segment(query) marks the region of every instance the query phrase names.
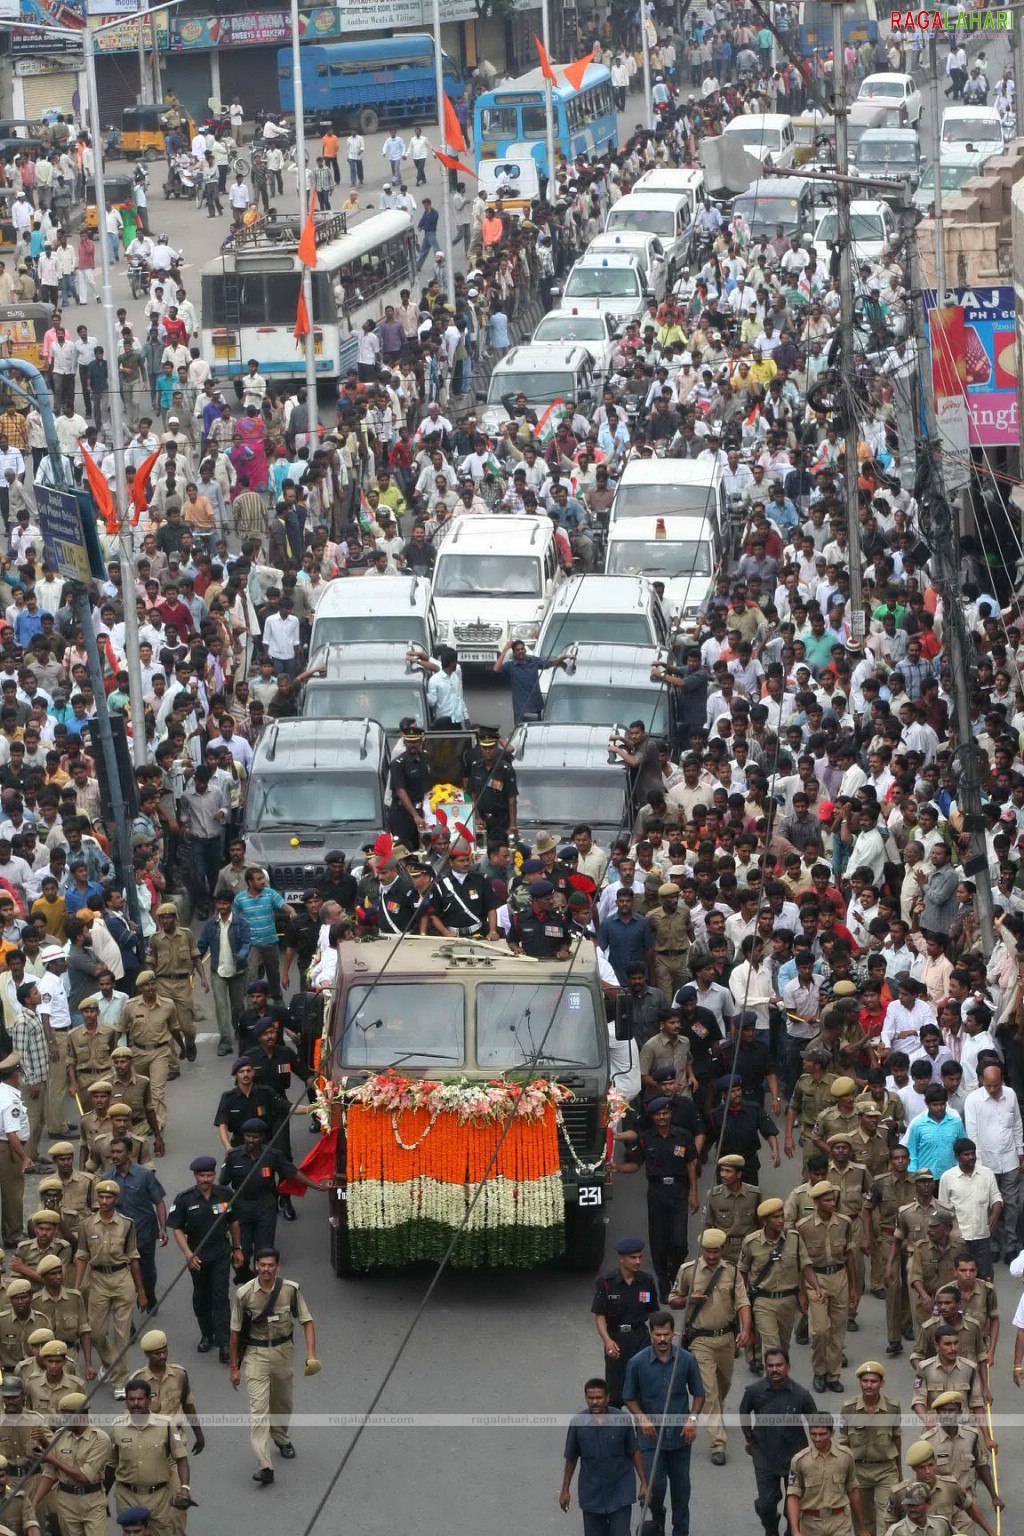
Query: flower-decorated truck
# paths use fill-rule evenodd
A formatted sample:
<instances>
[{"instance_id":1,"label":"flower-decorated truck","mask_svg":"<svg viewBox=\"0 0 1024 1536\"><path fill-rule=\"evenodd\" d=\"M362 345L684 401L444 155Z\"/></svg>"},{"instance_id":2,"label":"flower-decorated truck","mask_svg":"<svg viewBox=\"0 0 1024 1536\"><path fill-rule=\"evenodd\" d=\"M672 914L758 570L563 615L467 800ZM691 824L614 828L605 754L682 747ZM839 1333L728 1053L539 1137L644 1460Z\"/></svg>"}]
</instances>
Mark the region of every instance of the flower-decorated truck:
<instances>
[{"instance_id":1,"label":"flower-decorated truck","mask_svg":"<svg viewBox=\"0 0 1024 1536\"><path fill-rule=\"evenodd\" d=\"M456 1233L454 1265L528 1267L556 1259L592 1272L603 1259L606 1222L609 1071L607 1013L591 944L581 944L567 963L513 955L505 944L408 936L399 944L341 943L337 982L317 1050L317 1112L339 1183L330 1198L331 1264L339 1276L442 1259Z\"/></svg>"}]
</instances>

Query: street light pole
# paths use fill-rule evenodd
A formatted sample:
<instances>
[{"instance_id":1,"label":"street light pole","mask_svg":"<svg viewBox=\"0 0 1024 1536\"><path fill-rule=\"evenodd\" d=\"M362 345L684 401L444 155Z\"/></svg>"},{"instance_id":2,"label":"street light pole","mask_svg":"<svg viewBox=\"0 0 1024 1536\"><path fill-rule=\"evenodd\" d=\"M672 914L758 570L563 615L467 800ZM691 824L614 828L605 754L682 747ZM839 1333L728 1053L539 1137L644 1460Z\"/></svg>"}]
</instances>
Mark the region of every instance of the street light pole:
<instances>
[{"instance_id":1,"label":"street light pole","mask_svg":"<svg viewBox=\"0 0 1024 1536\"><path fill-rule=\"evenodd\" d=\"M455 301L455 281L450 188L448 168L439 162L442 188L442 233L446 290L448 302L454 309ZM447 153L449 148L446 136L443 69L443 59L441 36L440 0L433 0L433 25L435 80L439 139L442 152Z\"/></svg>"},{"instance_id":2,"label":"street light pole","mask_svg":"<svg viewBox=\"0 0 1024 1536\"><path fill-rule=\"evenodd\" d=\"M554 128L552 86L551 81L545 77L544 84L545 118L545 131L548 166L548 177L545 198L549 205L553 203L552 189L554 185L556 172L554 141ZM546 57L550 63L549 0L541 0L542 26L542 39Z\"/></svg>"},{"instance_id":3,"label":"street light pole","mask_svg":"<svg viewBox=\"0 0 1024 1536\"><path fill-rule=\"evenodd\" d=\"M294 103L296 126L296 146L299 228L301 234L309 212L306 170L307 163L298 0L290 0L290 14ZM318 432L316 356L315 351L312 270L303 264L301 282L308 323L308 328L304 340L309 446L311 455L316 445Z\"/></svg>"},{"instance_id":4,"label":"street light pole","mask_svg":"<svg viewBox=\"0 0 1024 1536\"><path fill-rule=\"evenodd\" d=\"M647 28L648 19L647 10L647 0L641 0L640 13L640 24L642 51L643 85L645 100L644 116L647 129L654 131L654 113L652 97L652 88L649 39Z\"/></svg>"},{"instance_id":5,"label":"street light pole","mask_svg":"<svg viewBox=\"0 0 1024 1536\"><path fill-rule=\"evenodd\" d=\"M148 30L145 15L144 0L140 0L140 4L136 24L140 85L139 96L141 104L149 104L152 100L152 82L148 63L146 58L145 37Z\"/></svg>"}]
</instances>

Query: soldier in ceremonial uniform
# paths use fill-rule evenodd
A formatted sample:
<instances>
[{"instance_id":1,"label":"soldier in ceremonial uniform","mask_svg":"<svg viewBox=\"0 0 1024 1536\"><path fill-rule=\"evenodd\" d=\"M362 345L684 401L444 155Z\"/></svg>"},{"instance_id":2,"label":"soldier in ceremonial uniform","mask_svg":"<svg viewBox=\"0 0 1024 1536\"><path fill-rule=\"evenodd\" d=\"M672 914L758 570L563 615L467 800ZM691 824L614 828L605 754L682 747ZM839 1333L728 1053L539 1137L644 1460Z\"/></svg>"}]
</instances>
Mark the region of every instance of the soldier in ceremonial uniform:
<instances>
[{"instance_id":1,"label":"soldier in ceremonial uniform","mask_svg":"<svg viewBox=\"0 0 1024 1536\"><path fill-rule=\"evenodd\" d=\"M697 1184L697 1154L691 1138L686 1133L673 1130L670 1101L663 1096L648 1102L647 1111L654 1123L653 1132L626 1132L622 1140L633 1142L619 1171L632 1174L644 1166L647 1179L648 1236L652 1262L661 1292L667 1295L672 1277L686 1256L688 1211L695 1212L699 1207Z\"/></svg>"},{"instance_id":2,"label":"soldier in ceremonial uniform","mask_svg":"<svg viewBox=\"0 0 1024 1536\"><path fill-rule=\"evenodd\" d=\"M987 1536L994 1536L993 1530L975 1498L973 1481L961 1481L940 1469L932 1440L927 1435L908 1446L906 1460L911 1478L894 1488L887 1511L889 1520L898 1520L907 1508L907 1494L910 1481L920 1481L929 1490L929 1512L945 1517L955 1531L972 1536L976 1526L980 1526ZM995 1495L993 1502L994 1508L998 1510L1005 1508L1004 1502Z\"/></svg>"},{"instance_id":3,"label":"soldier in ceremonial uniform","mask_svg":"<svg viewBox=\"0 0 1024 1536\"><path fill-rule=\"evenodd\" d=\"M322 1190L330 1187L330 1180L314 1182L298 1169L275 1147L266 1147L266 1124L255 1118L243 1124L243 1145L228 1151L221 1169L220 1184L232 1191L232 1215L238 1224L242 1265L235 1265L241 1275L247 1273L254 1252L271 1247L275 1235L278 1206L278 1185L281 1178L296 1179L311 1189Z\"/></svg>"},{"instance_id":4,"label":"soldier in ceremonial uniform","mask_svg":"<svg viewBox=\"0 0 1024 1536\"><path fill-rule=\"evenodd\" d=\"M28 1354L27 1339L34 1330L47 1325L47 1319L33 1308L33 1284L23 1277L10 1281L7 1290L7 1305L0 1313L0 1366L5 1372L15 1370L20 1362Z\"/></svg>"},{"instance_id":5,"label":"soldier in ceremonial uniform","mask_svg":"<svg viewBox=\"0 0 1024 1536\"><path fill-rule=\"evenodd\" d=\"M480 725L477 729L477 745L465 754L462 785L474 803L476 826L484 826L487 843L504 843L517 833L517 806L518 786L510 752L500 741L498 727Z\"/></svg>"},{"instance_id":6,"label":"soldier in ceremonial uniform","mask_svg":"<svg viewBox=\"0 0 1024 1536\"><path fill-rule=\"evenodd\" d=\"M41 1289L36 1292L33 1303L36 1311L46 1318L55 1338L62 1340L76 1357L80 1354L86 1380L94 1380L96 1373L92 1366L91 1351L91 1331L86 1303L81 1293L65 1283L63 1263L57 1255L46 1255L39 1262L37 1271L42 1281Z\"/></svg>"},{"instance_id":7,"label":"soldier in ceremonial uniform","mask_svg":"<svg viewBox=\"0 0 1024 1536\"><path fill-rule=\"evenodd\" d=\"M289 1112L288 1101L273 1087L255 1081L255 1062L244 1056L234 1060L231 1071L236 1084L222 1095L213 1121L225 1151L242 1143L242 1125L249 1119L257 1118L265 1120L268 1127L268 1136L272 1136L277 1127Z\"/></svg>"},{"instance_id":8,"label":"soldier in ceremonial uniform","mask_svg":"<svg viewBox=\"0 0 1024 1536\"><path fill-rule=\"evenodd\" d=\"M707 1224L726 1232L725 1256L732 1263L738 1263L744 1238L756 1228L759 1194L758 1189L744 1181L745 1158L735 1153L727 1153L718 1159L719 1183L713 1186L708 1197L705 1210Z\"/></svg>"},{"instance_id":9,"label":"soldier in ceremonial uniform","mask_svg":"<svg viewBox=\"0 0 1024 1536\"><path fill-rule=\"evenodd\" d=\"M795 1230L786 1227L782 1199L772 1198L759 1204L756 1214L762 1225L743 1239L738 1265L751 1301L756 1354L752 1369L759 1375L763 1367L764 1351L773 1346L779 1346L788 1351L803 1292L803 1271L808 1261L801 1238Z\"/></svg>"},{"instance_id":10,"label":"soldier in ceremonial uniform","mask_svg":"<svg viewBox=\"0 0 1024 1536\"><path fill-rule=\"evenodd\" d=\"M303 1329L306 1359L305 1376L318 1374L322 1367L316 1355L315 1325L297 1284L279 1276L279 1255L275 1249L261 1249L256 1255L256 1278L238 1287L231 1302L230 1373L233 1388L240 1384L243 1360L251 1418L251 1443L259 1465L252 1478L264 1487L275 1482L269 1446L272 1439L285 1460L296 1456L288 1431L293 1402L294 1351L293 1336L296 1323Z\"/></svg>"},{"instance_id":11,"label":"soldier in ceremonial uniform","mask_svg":"<svg viewBox=\"0 0 1024 1536\"><path fill-rule=\"evenodd\" d=\"M127 1413L111 1424L106 1478L108 1486L113 1486L117 1511L133 1508L137 1498L145 1497L150 1511L150 1536L174 1536L180 1528L176 1521L176 1508L187 1509L190 1502L189 1469L185 1441L181 1429L167 1418L152 1412L152 1390L149 1381L134 1376L127 1384L125 1396Z\"/></svg>"},{"instance_id":12,"label":"soldier in ceremonial uniform","mask_svg":"<svg viewBox=\"0 0 1024 1536\"><path fill-rule=\"evenodd\" d=\"M794 1133L795 1129L803 1161L803 1176L807 1178L807 1155L814 1147L813 1134L814 1127L833 1102L831 1089L836 1079L835 1074L829 1071L827 1054L812 1045L804 1052L802 1073L795 1084L787 1111L784 1144L785 1155L789 1158L794 1156Z\"/></svg>"},{"instance_id":13,"label":"soldier in ceremonial uniform","mask_svg":"<svg viewBox=\"0 0 1024 1536\"><path fill-rule=\"evenodd\" d=\"M61 1417L60 1431L43 1457L37 1495L39 1506L47 1497L62 1536L106 1536L109 1519L104 1475L112 1448L108 1434L88 1421L88 1401L83 1391L66 1393L57 1403L57 1411Z\"/></svg>"},{"instance_id":14,"label":"soldier in ceremonial uniform","mask_svg":"<svg viewBox=\"0 0 1024 1536\"><path fill-rule=\"evenodd\" d=\"M372 855L368 862L375 878L377 889L372 908L376 923L381 933L396 936L412 931L412 921L416 912L417 896L404 867L403 861L408 858L408 851L403 844L394 844L389 852Z\"/></svg>"},{"instance_id":15,"label":"soldier in ceremonial uniform","mask_svg":"<svg viewBox=\"0 0 1024 1536\"><path fill-rule=\"evenodd\" d=\"M851 1161L852 1145L850 1133L843 1131L832 1134L829 1139L830 1164L825 1178L837 1189L837 1209L851 1221L855 1279L858 1296L863 1295L865 1280L865 1250L870 1244L867 1219L863 1209L871 1184L870 1176L865 1166ZM847 1322L848 1332L860 1331L854 1306Z\"/></svg>"},{"instance_id":16,"label":"soldier in ceremonial uniform","mask_svg":"<svg viewBox=\"0 0 1024 1536\"><path fill-rule=\"evenodd\" d=\"M863 1520L859 1485L851 1451L834 1442L832 1416L819 1414L809 1420L808 1431L811 1445L793 1457L787 1484L787 1513L791 1529L803 1536L849 1536L852 1521L857 1536L870 1536Z\"/></svg>"},{"instance_id":17,"label":"soldier in ceremonial uniform","mask_svg":"<svg viewBox=\"0 0 1024 1536\"><path fill-rule=\"evenodd\" d=\"M756 1188L760 1178L760 1145L762 1137L768 1142L772 1164L776 1168L780 1163L777 1127L760 1103L753 1103L744 1098L742 1079L736 1075L719 1077L714 1086L727 1097L712 1113L709 1119L709 1134L712 1142L720 1145L723 1152L741 1154L744 1160L744 1176L748 1184Z\"/></svg>"},{"instance_id":18,"label":"soldier in ceremonial uniform","mask_svg":"<svg viewBox=\"0 0 1024 1536\"><path fill-rule=\"evenodd\" d=\"M98 1210L81 1218L76 1259L75 1289L82 1290L87 1274L89 1283L89 1316L93 1345L106 1371L115 1397L123 1398L128 1369L125 1351L131 1327L134 1301L144 1310L146 1300L133 1222L116 1211L121 1189L115 1181L101 1180L94 1186Z\"/></svg>"},{"instance_id":19,"label":"soldier in ceremonial uniform","mask_svg":"<svg viewBox=\"0 0 1024 1536\"><path fill-rule=\"evenodd\" d=\"M408 850L417 850L420 845L420 836L426 825L423 815L423 803L431 787L431 766L424 749L424 730L417 724L411 724L401 734L405 750L392 758L389 778L391 798L388 814L388 829Z\"/></svg>"},{"instance_id":20,"label":"soldier in ceremonial uniform","mask_svg":"<svg viewBox=\"0 0 1024 1536\"><path fill-rule=\"evenodd\" d=\"M239 1222L231 1210L232 1190L215 1182L216 1159L201 1155L190 1163L195 1185L175 1197L168 1216L168 1225L189 1267L193 1290L193 1310L200 1327L199 1352L205 1353L217 1346L222 1363L227 1363L229 1339L229 1283L232 1258L240 1268L244 1261Z\"/></svg>"},{"instance_id":21,"label":"soldier in ceremonial uniform","mask_svg":"<svg viewBox=\"0 0 1024 1536\"><path fill-rule=\"evenodd\" d=\"M654 936L655 954L653 984L668 998L672 998L688 979L689 973L687 961L692 942L692 921L689 908L679 900L681 887L673 881L666 881L658 887L658 903L645 913Z\"/></svg>"},{"instance_id":22,"label":"soldier in ceremonial uniform","mask_svg":"<svg viewBox=\"0 0 1024 1536\"><path fill-rule=\"evenodd\" d=\"M209 985L202 967L202 960L190 929L179 927L177 909L173 902L163 902L155 909L158 929L149 939L147 957L156 978L156 994L171 1000L175 1008L178 1031L185 1041L185 1056L190 1062L196 1059L195 1028L193 993L193 973L197 973L203 990L208 993Z\"/></svg>"},{"instance_id":23,"label":"soldier in ceremonial uniform","mask_svg":"<svg viewBox=\"0 0 1024 1536\"><path fill-rule=\"evenodd\" d=\"M439 904L441 919L447 929L458 936L481 938L497 938L496 907L490 884L482 874L472 868L473 845L461 834L456 834L451 843L447 870L437 877L432 894Z\"/></svg>"},{"instance_id":24,"label":"soldier in ceremonial uniform","mask_svg":"<svg viewBox=\"0 0 1024 1536\"><path fill-rule=\"evenodd\" d=\"M134 1066L137 1071L149 1077L156 1118L161 1132L166 1128L167 1114L166 1088L176 1045L183 1057L187 1052L187 1043L180 1026L175 1002L166 996L158 996L157 978L153 970L147 969L139 972L136 980L138 993L125 1004L121 1018L121 1027L135 1053Z\"/></svg>"},{"instance_id":25,"label":"soldier in ceremonial uniform","mask_svg":"<svg viewBox=\"0 0 1024 1536\"><path fill-rule=\"evenodd\" d=\"M800 1221L796 1228L803 1240L809 1263L805 1266L804 1277L808 1298L810 1339L812 1350L815 1391L843 1391L840 1370L848 1316L858 1300L853 1255L854 1240L849 1219L836 1213L836 1192L834 1186L826 1180L813 1186L809 1192L815 1203L815 1214Z\"/></svg>"},{"instance_id":26,"label":"soldier in ceremonial uniform","mask_svg":"<svg viewBox=\"0 0 1024 1536\"><path fill-rule=\"evenodd\" d=\"M885 1304L887 1339L886 1354L893 1358L903 1352L903 1332L912 1328L905 1276L905 1263L894 1246L897 1219L900 1209L912 1200L914 1186L909 1174L909 1151L898 1143L889 1153L887 1170L873 1179L865 1203L869 1215L872 1249L872 1274L874 1278L874 1256L877 1249L881 1257L881 1280Z\"/></svg>"},{"instance_id":27,"label":"soldier in ceremonial uniform","mask_svg":"<svg viewBox=\"0 0 1024 1536\"><path fill-rule=\"evenodd\" d=\"M528 888L530 903L526 910L514 912L507 935L508 947L517 955L520 951L533 958L567 960L570 954L567 918L564 914L552 910L551 900L555 888L548 879L530 880Z\"/></svg>"},{"instance_id":28,"label":"soldier in ceremonial uniform","mask_svg":"<svg viewBox=\"0 0 1024 1536\"><path fill-rule=\"evenodd\" d=\"M656 1278L641 1268L645 1243L640 1237L623 1237L616 1242L615 1249L619 1262L615 1269L597 1279L591 1310L605 1353L604 1372L612 1405L621 1408L623 1400L622 1391L626 1367L633 1355L650 1343L646 1321L659 1307Z\"/></svg>"},{"instance_id":29,"label":"soldier in ceremonial uniform","mask_svg":"<svg viewBox=\"0 0 1024 1536\"><path fill-rule=\"evenodd\" d=\"M701 1236L701 1258L681 1265L668 1298L669 1307L685 1310L683 1342L697 1361L705 1388L705 1421L710 1443L712 1464L721 1466L726 1463L727 1437L723 1417L725 1401L731 1384L736 1351L747 1347L752 1341L752 1313L745 1283L736 1266L725 1259L726 1233L708 1226Z\"/></svg>"},{"instance_id":30,"label":"soldier in ceremonial uniform","mask_svg":"<svg viewBox=\"0 0 1024 1536\"><path fill-rule=\"evenodd\" d=\"M860 1384L859 1396L844 1400L839 1441L852 1452L861 1491L863 1520L871 1536L884 1536L888 1523L886 1513L889 1499L900 1478L901 1456L900 1403L895 1399L882 1394L886 1371L879 1362L869 1360L858 1366L855 1372Z\"/></svg>"}]
</instances>

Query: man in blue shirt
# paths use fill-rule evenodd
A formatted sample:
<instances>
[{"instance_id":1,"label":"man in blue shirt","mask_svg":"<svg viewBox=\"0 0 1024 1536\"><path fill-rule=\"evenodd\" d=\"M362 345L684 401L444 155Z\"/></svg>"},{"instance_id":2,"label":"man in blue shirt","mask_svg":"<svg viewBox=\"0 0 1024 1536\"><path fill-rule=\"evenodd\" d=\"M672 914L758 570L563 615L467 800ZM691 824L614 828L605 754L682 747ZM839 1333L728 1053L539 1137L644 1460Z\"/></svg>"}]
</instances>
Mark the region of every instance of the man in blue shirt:
<instances>
[{"instance_id":1,"label":"man in blue shirt","mask_svg":"<svg viewBox=\"0 0 1024 1536\"><path fill-rule=\"evenodd\" d=\"M494 672L507 676L511 685L514 721L518 723L524 718L540 718L543 713L544 704L539 685L539 673L546 669L562 665L566 659L565 652L552 659L529 655L523 640L508 641L494 663ZM512 654L511 659L507 659L510 649Z\"/></svg>"},{"instance_id":2,"label":"man in blue shirt","mask_svg":"<svg viewBox=\"0 0 1024 1536\"><path fill-rule=\"evenodd\" d=\"M956 1157L953 1150L954 1143L966 1134L961 1117L947 1110L948 1094L941 1084L931 1083L925 1091L926 1113L916 1116L902 1139L910 1153L910 1173L921 1167L930 1167L937 1182L943 1173L956 1166Z\"/></svg>"},{"instance_id":3,"label":"man in blue shirt","mask_svg":"<svg viewBox=\"0 0 1024 1536\"><path fill-rule=\"evenodd\" d=\"M165 1191L152 1168L135 1162L132 1157L132 1142L126 1138L115 1137L111 1144L112 1169L104 1174L103 1178L115 1181L121 1189L117 1204L119 1213L134 1222L143 1285L147 1300L147 1312L155 1310L157 1301L155 1252L156 1244L166 1245L168 1239L166 1217Z\"/></svg>"},{"instance_id":4,"label":"man in blue shirt","mask_svg":"<svg viewBox=\"0 0 1024 1536\"><path fill-rule=\"evenodd\" d=\"M666 1484L671 1489L672 1536L689 1536L690 1458L699 1415L705 1403L705 1387L694 1355L674 1343L675 1325L671 1312L659 1311L648 1320L652 1344L638 1353L628 1362L623 1391L626 1408L635 1416L641 1436L641 1456L649 1483L659 1436L658 1420L667 1415L673 1420L664 1426L647 1503L648 1514L657 1526L664 1526Z\"/></svg>"},{"instance_id":5,"label":"man in blue shirt","mask_svg":"<svg viewBox=\"0 0 1024 1536\"><path fill-rule=\"evenodd\" d=\"M438 211L433 207L430 198L424 198L422 212L417 227L421 234L422 239L417 261L417 272L421 269L431 251L438 252L439 246L437 233L439 218Z\"/></svg>"},{"instance_id":6,"label":"man in blue shirt","mask_svg":"<svg viewBox=\"0 0 1024 1536\"><path fill-rule=\"evenodd\" d=\"M601 924L597 936L597 946L605 952L622 988L627 987L627 972L633 964L644 964L649 978L653 973L654 937L646 917L634 913L634 892L630 889L621 888L615 896L616 911L608 915Z\"/></svg>"},{"instance_id":7,"label":"man in blue shirt","mask_svg":"<svg viewBox=\"0 0 1024 1536\"><path fill-rule=\"evenodd\" d=\"M641 1498L647 1497L647 1479L631 1416L621 1409L610 1407L608 1386L604 1378L592 1378L585 1383L586 1410L573 1416L568 1429L565 1448L565 1466L559 1504L564 1513L570 1508L570 1487L574 1471L579 1463L578 1499L583 1518L584 1536L629 1536L631 1511L637 1495L636 1477Z\"/></svg>"}]
</instances>

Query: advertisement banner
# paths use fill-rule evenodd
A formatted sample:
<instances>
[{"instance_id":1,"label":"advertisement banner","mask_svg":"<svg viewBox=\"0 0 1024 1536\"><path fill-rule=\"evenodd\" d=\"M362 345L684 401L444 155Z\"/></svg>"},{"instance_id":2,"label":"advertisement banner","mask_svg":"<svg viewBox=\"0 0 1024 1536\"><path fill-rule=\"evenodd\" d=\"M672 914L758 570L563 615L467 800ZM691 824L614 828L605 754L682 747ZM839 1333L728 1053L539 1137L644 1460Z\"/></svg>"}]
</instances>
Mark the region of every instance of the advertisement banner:
<instances>
[{"instance_id":1,"label":"advertisement banner","mask_svg":"<svg viewBox=\"0 0 1024 1536\"><path fill-rule=\"evenodd\" d=\"M941 333L946 364L937 355L934 328L932 348L933 377L940 368L948 375L949 358L957 359L955 381L949 377L947 395L955 391L966 397L965 406L969 422L969 440L972 446L1017 446L1019 441L1019 417L1014 291L1011 286L952 290L945 296L947 308L955 306L960 316L959 344L955 346L945 340L945 326ZM926 295L926 304L934 303L934 295Z\"/></svg>"},{"instance_id":2,"label":"advertisement banner","mask_svg":"<svg viewBox=\"0 0 1024 1536\"><path fill-rule=\"evenodd\" d=\"M964 393L965 374L964 353L964 319L962 310L954 303L943 307L931 309L928 316L936 423L942 459L941 467L946 489L950 494L969 485L970 465L970 427L968 409Z\"/></svg>"}]
</instances>

